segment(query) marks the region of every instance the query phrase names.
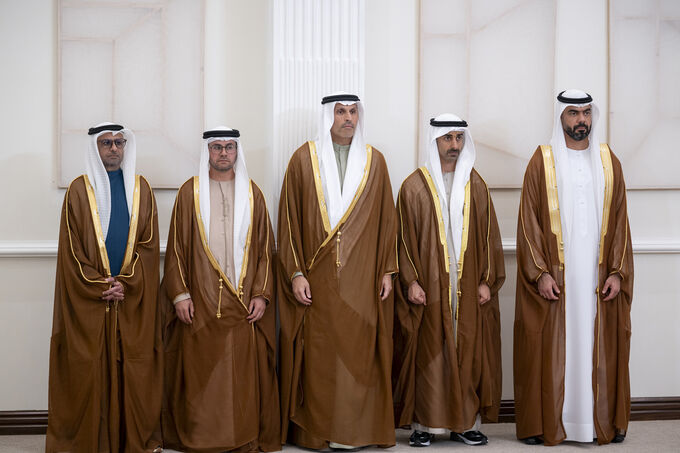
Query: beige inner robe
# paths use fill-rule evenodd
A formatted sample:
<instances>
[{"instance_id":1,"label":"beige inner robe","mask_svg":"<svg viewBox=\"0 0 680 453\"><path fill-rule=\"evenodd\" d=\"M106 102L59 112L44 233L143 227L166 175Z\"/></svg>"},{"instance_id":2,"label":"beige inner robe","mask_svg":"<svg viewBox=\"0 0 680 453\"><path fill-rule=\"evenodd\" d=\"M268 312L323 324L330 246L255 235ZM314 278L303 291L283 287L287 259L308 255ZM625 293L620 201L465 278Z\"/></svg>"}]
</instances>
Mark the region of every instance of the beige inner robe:
<instances>
[{"instance_id":1,"label":"beige inner robe","mask_svg":"<svg viewBox=\"0 0 680 453\"><path fill-rule=\"evenodd\" d=\"M210 190L210 221L209 246L211 252L227 277L234 287L236 287L233 254L233 222L235 179L227 181L218 181L211 179L209 180ZM188 293L181 293L173 301L173 305L192 296Z\"/></svg>"},{"instance_id":2,"label":"beige inner robe","mask_svg":"<svg viewBox=\"0 0 680 453\"><path fill-rule=\"evenodd\" d=\"M235 183L235 179L224 181L217 181L210 178L210 219L209 248L226 276L235 288L236 287L233 251L234 197Z\"/></svg>"}]
</instances>

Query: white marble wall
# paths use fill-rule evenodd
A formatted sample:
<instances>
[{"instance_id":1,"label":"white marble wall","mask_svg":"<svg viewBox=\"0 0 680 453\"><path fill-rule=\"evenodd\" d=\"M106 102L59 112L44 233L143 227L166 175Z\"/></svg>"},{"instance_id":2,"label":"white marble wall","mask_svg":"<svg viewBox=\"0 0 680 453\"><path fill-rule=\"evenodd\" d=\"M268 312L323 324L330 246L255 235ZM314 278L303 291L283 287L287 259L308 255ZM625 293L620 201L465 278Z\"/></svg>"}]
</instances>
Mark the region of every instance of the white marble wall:
<instances>
[{"instance_id":1,"label":"white marble wall","mask_svg":"<svg viewBox=\"0 0 680 453\"><path fill-rule=\"evenodd\" d=\"M187 0L117 0L108 2L61 0L58 5L58 59L59 183L62 187L84 171L82 150L87 149L87 128L104 121L120 122L134 130L137 143L137 167L155 187L178 187L190 174L186 170L197 166L197 155L186 151L194 149L203 124L203 1Z\"/></svg>"},{"instance_id":2,"label":"white marble wall","mask_svg":"<svg viewBox=\"0 0 680 453\"><path fill-rule=\"evenodd\" d=\"M680 157L676 151L680 136L680 3L676 0L637 1L633 0L612 0L610 4L610 139L612 146L624 165L628 187L671 187L680 188Z\"/></svg>"},{"instance_id":3,"label":"white marble wall","mask_svg":"<svg viewBox=\"0 0 680 453\"><path fill-rule=\"evenodd\" d=\"M555 31L555 0L508 0L492 2L483 2L471 0L421 0L420 128L421 162L423 158L429 118L444 112L454 113L467 121L477 149L476 167L492 187L519 187L530 155L552 127Z\"/></svg>"},{"instance_id":4,"label":"white marble wall","mask_svg":"<svg viewBox=\"0 0 680 453\"><path fill-rule=\"evenodd\" d=\"M538 144L547 142L552 128L554 95L565 88L578 87L591 93L603 114L600 121L601 140L609 142L622 161L629 188L680 188L680 158L669 150L680 138L680 90L677 82L680 78L680 2L672 0L508 0L489 2L466 0L421 0L420 123L421 160L427 133L427 120L438 113L450 110L468 121L478 149L477 167L492 187L518 187L528 158Z\"/></svg>"}]
</instances>

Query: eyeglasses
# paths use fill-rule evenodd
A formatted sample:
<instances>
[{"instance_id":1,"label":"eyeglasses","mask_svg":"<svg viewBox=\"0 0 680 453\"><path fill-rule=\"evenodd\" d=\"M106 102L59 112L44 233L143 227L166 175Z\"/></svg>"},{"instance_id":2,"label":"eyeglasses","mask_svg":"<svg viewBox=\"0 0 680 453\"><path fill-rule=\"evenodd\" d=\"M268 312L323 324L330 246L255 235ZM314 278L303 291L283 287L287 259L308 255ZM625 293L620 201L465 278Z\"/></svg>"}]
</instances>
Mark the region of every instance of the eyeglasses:
<instances>
[{"instance_id":1,"label":"eyeglasses","mask_svg":"<svg viewBox=\"0 0 680 453\"><path fill-rule=\"evenodd\" d=\"M124 148L128 140L124 139L113 139L115 140L108 139L101 139L103 140L98 140L98 144L103 148L106 149L110 149L114 143L117 148Z\"/></svg>"},{"instance_id":2,"label":"eyeglasses","mask_svg":"<svg viewBox=\"0 0 680 453\"><path fill-rule=\"evenodd\" d=\"M225 145L215 144L217 143L213 143L208 146L208 147L210 151L216 153L221 153L224 149L227 153L231 154L236 152L236 145L233 143L229 143Z\"/></svg>"}]
</instances>

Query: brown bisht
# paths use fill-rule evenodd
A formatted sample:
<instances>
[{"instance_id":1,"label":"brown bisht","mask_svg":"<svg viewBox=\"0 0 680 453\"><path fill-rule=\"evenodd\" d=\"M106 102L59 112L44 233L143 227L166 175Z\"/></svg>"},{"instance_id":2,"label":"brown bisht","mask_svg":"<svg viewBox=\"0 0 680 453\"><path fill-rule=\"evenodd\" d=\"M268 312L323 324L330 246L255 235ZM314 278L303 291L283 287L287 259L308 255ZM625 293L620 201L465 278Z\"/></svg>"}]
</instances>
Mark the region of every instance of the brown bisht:
<instances>
[{"instance_id":1,"label":"brown bisht","mask_svg":"<svg viewBox=\"0 0 680 453\"><path fill-rule=\"evenodd\" d=\"M495 213L487 186L476 171L472 169L465 193L461 255L458 260L457 304L453 304L450 296L449 263L447 237L436 187L427 169L422 167L410 175L401 186L397 202L400 225L399 238L400 285L396 288L393 376L396 426L401 427L415 422L432 428L446 428L455 432L464 432L473 426L478 412L484 421L497 422L500 403L502 378L501 365L500 320L498 292L505 279L502 243ZM426 293L426 306L408 302L408 287L416 280ZM484 282L490 287L491 299L482 306L478 301L478 286ZM453 325L456 315L458 322L456 339Z\"/></svg>"},{"instance_id":2,"label":"brown bisht","mask_svg":"<svg viewBox=\"0 0 680 453\"><path fill-rule=\"evenodd\" d=\"M160 430L162 359L158 294L159 272L159 244L155 201L149 183L142 177L136 176L127 246L120 274L114 277L124 286L124 301L108 302L101 299L102 293L111 286L105 279L110 276L109 263L94 193L87 176L75 178L67 190L62 209L58 250L53 325L50 349L48 423L45 452L116 452L150 452L161 445Z\"/></svg>"},{"instance_id":3,"label":"brown bisht","mask_svg":"<svg viewBox=\"0 0 680 453\"><path fill-rule=\"evenodd\" d=\"M517 281L514 335L514 382L517 438L542 436L547 446L563 442L566 436L562 421L565 367L565 295L569 288L564 288L564 257L554 161L550 146L541 146L536 150L527 167L521 197L517 233ZM600 149L605 179L598 271L597 305L594 334L593 371L594 421L598 443L609 443L618 431L626 432L630 413L630 388L628 367L631 329L630 316L633 288L633 258L627 212L625 185L620 162L604 143ZM536 280L546 271L555 279L560 290L559 301L547 301L538 292ZM615 272L622 277L620 293L611 301L602 301L601 291L606 279Z\"/></svg>"},{"instance_id":4,"label":"brown bisht","mask_svg":"<svg viewBox=\"0 0 680 453\"><path fill-rule=\"evenodd\" d=\"M238 283L230 282L209 249L200 212L198 178L194 177L183 184L177 195L170 224L163 282L161 288L161 301L164 319L165 373L165 393L162 419L164 447L190 452L218 452L238 449L244 451L280 451L279 399L276 372L274 278L272 273L273 235L264 197L258 187L251 180L249 193L251 222L245 247L242 269L237 271ZM190 293L196 313L190 326L176 318L173 299L183 293ZM260 295L270 302L263 317L253 325L247 321L249 300Z\"/></svg>"},{"instance_id":5,"label":"brown bisht","mask_svg":"<svg viewBox=\"0 0 680 453\"><path fill-rule=\"evenodd\" d=\"M314 142L308 142L294 153L287 168L280 198L278 232L280 260L278 286L280 306L280 357L282 424L282 443L286 442L290 426L290 441L304 447L318 449L326 447L329 441L354 446L373 445L390 446L395 444L391 384L393 297L381 302L379 294L383 275L397 272L396 245L397 221L387 168L381 153L367 145L368 157L362 181L348 210L335 228L330 229ZM310 306L299 304L292 293L291 276L300 271L309 282L313 301Z\"/></svg>"}]
</instances>

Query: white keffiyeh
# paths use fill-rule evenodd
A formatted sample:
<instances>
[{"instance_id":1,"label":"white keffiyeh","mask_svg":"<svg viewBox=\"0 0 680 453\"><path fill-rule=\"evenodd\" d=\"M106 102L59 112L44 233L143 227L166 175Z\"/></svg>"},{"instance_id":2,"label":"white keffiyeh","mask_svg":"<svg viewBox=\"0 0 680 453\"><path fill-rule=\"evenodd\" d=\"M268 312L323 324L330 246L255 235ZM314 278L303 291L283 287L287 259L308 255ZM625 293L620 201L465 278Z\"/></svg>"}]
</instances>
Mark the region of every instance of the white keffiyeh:
<instances>
[{"instance_id":1,"label":"white keffiyeh","mask_svg":"<svg viewBox=\"0 0 680 453\"><path fill-rule=\"evenodd\" d=\"M470 178L470 174L474 164L476 155L475 147L469 129L465 127L448 126L442 127L430 125L427 146L427 159L426 166L435 183L440 201L446 232L451 225L454 253L457 260L460 255L462 241L463 219L463 207L465 195L465 187ZM436 141L440 137L452 131L465 133L464 145L457 159L450 199L447 198L441 167L440 158ZM433 121L462 121L459 117L450 113L444 113L436 117Z\"/></svg>"},{"instance_id":2,"label":"white keffiyeh","mask_svg":"<svg viewBox=\"0 0 680 453\"><path fill-rule=\"evenodd\" d=\"M90 136L90 142L86 156L86 173L94 191L104 239L107 237L110 219L111 207L111 194L109 177L100 156L97 144L98 137L107 133L112 133L115 139L117 135L122 134L127 141L121 165L125 190L128 212L132 215L132 206L135 182L136 148L135 136L131 130L124 128L120 130L104 130ZM95 128L115 124L108 122L98 124Z\"/></svg>"},{"instance_id":3,"label":"white keffiyeh","mask_svg":"<svg viewBox=\"0 0 680 453\"><path fill-rule=\"evenodd\" d=\"M251 224L250 201L250 179L248 175L243 148L238 137L225 137L212 137L203 139L199 168L199 204L206 240L209 240L210 228L210 195L209 174L210 166L208 145L215 141L235 141L237 145L237 158L234 166L235 178L234 190L233 233L233 258L236 282L240 281L240 277L247 238L247 234ZM232 131L233 129L223 126L218 126L205 132L222 131Z\"/></svg>"},{"instance_id":4,"label":"white keffiyeh","mask_svg":"<svg viewBox=\"0 0 680 453\"><path fill-rule=\"evenodd\" d=\"M349 101L342 100L323 104L319 123L318 136L316 143L320 167L322 185L329 216L330 226L334 228L348 209L362 180L367 158L366 144L364 137L364 109L361 101ZM356 103L358 111L358 119L348 156L344 182L341 187L330 131L334 121L334 110L337 103L349 106ZM333 95L342 95L347 93L334 93Z\"/></svg>"}]
</instances>

